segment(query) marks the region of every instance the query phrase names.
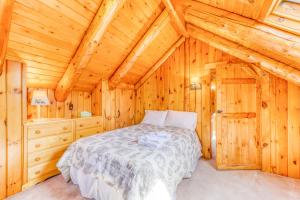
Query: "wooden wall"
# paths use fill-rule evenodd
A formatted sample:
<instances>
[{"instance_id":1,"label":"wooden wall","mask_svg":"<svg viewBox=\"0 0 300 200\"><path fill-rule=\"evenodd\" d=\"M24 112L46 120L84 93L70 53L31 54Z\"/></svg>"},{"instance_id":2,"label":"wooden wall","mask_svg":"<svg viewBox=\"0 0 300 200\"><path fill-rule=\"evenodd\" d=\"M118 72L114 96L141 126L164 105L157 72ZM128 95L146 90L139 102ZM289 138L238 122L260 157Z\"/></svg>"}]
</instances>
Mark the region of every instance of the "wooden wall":
<instances>
[{"instance_id":1,"label":"wooden wall","mask_svg":"<svg viewBox=\"0 0 300 200\"><path fill-rule=\"evenodd\" d=\"M281 175L296 178L300 178L300 87L265 72L262 79L262 120L261 124L262 128L261 132L262 136L262 171L271 172Z\"/></svg>"},{"instance_id":2,"label":"wooden wall","mask_svg":"<svg viewBox=\"0 0 300 200\"><path fill-rule=\"evenodd\" d=\"M22 64L15 62L10 61L6 61L4 65L4 70L0 78L0 199L4 199L6 195L8 196L16 193L21 190L22 176L22 129L23 113L25 112L22 108L24 94L26 97L26 93L22 92L24 89L25 82L22 78L23 70Z\"/></svg>"},{"instance_id":3,"label":"wooden wall","mask_svg":"<svg viewBox=\"0 0 300 200\"><path fill-rule=\"evenodd\" d=\"M234 62L238 60L206 44L191 38L186 40L186 42L178 48L170 58L136 91L136 114L135 119L137 124L139 122L143 119L145 109L153 109L164 110L168 109L184 111L194 111L198 113L198 119L197 132L202 144L204 157L208 159L211 158L211 113L214 108L211 89L211 81L214 73L212 69L217 63L230 62ZM194 77L201 77L200 81L202 85L202 88L197 90L191 90L189 86L190 84L190 79Z\"/></svg>"},{"instance_id":4,"label":"wooden wall","mask_svg":"<svg viewBox=\"0 0 300 200\"><path fill-rule=\"evenodd\" d=\"M104 130L106 131L124 127L129 126L134 124L135 108L135 94L134 90L129 90L119 89L109 90L108 83L108 81L103 81L102 84L102 111Z\"/></svg>"},{"instance_id":5,"label":"wooden wall","mask_svg":"<svg viewBox=\"0 0 300 200\"><path fill-rule=\"evenodd\" d=\"M87 111L92 112L92 92L73 91L69 94L67 100L64 102L58 102L55 100L54 91L53 89L42 89L47 91L49 102L50 100L50 105L48 106L41 106L41 118L75 118L80 116L80 112L83 111ZM28 119L36 119L37 117L37 108L36 106L32 106L31 103L32 94L35 89L29 87L28 92L28 100L27 104L28 110ZM72 101L73 106L73 110L69 110L69 105Z\"/></svg>"},{"instance_id":6,"label":"wooden wall","mask_svg":"<svg viewBox=\"0 0 300 200\"><path fill-rule=\"evenodd\" d=\"M209 63L217 63L225 61L234 62L242 62L234 58L211 47L204 43L192 39L188 39L136 92L136 111L135 117L136 123L140 122L143 117L145 109L154 109L163 110L168 109L194 111L198 112L198 120L197 131L203 146L204 158L210 158L211 154L211 149L210 122L211 112L214 111L214 91L210 89L210 85L214 78L214 71L208 69L214 65ZM266 72L261 71L260 76L262 96L261 123L262 168L263 171L274 173L285 176L300 178L300 87L272 75ZM196 90L189 89L189 79L195 76L201 77L202 89Z\"/></svg>"}]
</instances>

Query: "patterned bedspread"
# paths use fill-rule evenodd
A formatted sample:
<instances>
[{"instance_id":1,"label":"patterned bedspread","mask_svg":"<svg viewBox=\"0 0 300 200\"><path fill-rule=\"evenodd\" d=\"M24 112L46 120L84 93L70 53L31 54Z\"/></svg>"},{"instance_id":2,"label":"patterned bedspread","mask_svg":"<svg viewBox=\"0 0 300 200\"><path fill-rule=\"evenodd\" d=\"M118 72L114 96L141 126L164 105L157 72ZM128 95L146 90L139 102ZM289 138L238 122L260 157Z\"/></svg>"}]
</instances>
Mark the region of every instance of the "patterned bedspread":
<instances>
[{"instance_id":1,"label":"patterned bedspread","mask_svg":"<svg viewBox=\"0 0 300 200\"><path fill-rule=\"evenodd\" d=\"M66 180L70 181L70 169L74 168L83 170L85 174L93 175L96 177L101 177L107 184L112 186L122 192L124 200L144 200L159 186L161 191L163 188L168 194L171 199L175 199L176 190L178 185L182 179L190 177L196 166L201 153L198 139L195 132L185 129L170 127L159 127L151 125L141 124L137 125L115 130L81 139L73 143L67 150L58 163L57 166ZM158 132L165 131L172 135L171 139L158 148L150 148L137 143L137 137L152 132Z\"/></svg>"}]
</instances>

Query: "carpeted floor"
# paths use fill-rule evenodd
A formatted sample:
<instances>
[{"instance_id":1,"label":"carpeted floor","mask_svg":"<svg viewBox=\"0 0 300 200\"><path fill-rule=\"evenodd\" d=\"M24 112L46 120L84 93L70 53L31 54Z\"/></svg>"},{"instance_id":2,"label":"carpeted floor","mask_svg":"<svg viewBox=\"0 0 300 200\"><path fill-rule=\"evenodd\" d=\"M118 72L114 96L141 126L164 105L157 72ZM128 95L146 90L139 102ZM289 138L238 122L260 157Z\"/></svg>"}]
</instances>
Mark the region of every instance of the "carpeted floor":
<instances>
[{"instance_id":1,"label":"carpeted floor","mask_svg":"<svg viewBox=\"0 0 300 200\"><path fill-rule=\"evenodd\" d=\"M192 178L183 180L180 184L177 191L177 200L300 200L300 180L293 179L256 171L217 171L213 166L213 162L205 161L201 160ZM66 183L61 176L56 176L21 193L19 193L9 198L9 200L31 200L35 199L42 200L81 200L83 199L80 194L77 187L71 183Z\"/></svg>"}]
</instances>

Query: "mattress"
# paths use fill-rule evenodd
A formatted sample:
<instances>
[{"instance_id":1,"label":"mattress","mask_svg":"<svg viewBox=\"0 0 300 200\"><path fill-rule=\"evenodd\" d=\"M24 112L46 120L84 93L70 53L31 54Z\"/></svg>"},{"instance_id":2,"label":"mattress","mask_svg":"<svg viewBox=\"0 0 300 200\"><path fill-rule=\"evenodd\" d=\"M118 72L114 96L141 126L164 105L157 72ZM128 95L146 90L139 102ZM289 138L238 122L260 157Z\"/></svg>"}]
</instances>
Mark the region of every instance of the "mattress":
<instances>
[{"instance_id":1,"label":"mattress","mask_svg":"<svg viewBox=\"0 0 300 200\"><path fill-rule=\"evenodd\" d=\"M143 124L137 125L115 130L81 139L75 142L69 147L60 160L57 165L62 174L67 181L71 181L79 186L81 194L85 197L100 200L158 200L156 199L173 200L176 198L176 192L177 186L183 178L189 178L195 169L201 154L201 147L195 132L190 130L172 127L161 127ZM159 148L149 148L138 143L138 137L146 134L163 131L169 133L172 137Z\"/></svg>"}]
</instances>

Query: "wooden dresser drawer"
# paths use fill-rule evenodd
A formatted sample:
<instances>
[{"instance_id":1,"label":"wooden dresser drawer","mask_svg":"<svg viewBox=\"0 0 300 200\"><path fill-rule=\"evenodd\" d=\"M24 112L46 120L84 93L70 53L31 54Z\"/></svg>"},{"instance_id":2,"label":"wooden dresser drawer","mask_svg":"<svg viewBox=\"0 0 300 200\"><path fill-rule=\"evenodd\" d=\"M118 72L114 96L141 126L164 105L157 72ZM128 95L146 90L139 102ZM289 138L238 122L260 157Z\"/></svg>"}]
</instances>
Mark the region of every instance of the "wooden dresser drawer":
<instances>
[{"instance_id":1,"label":"wooden dresser drawer","mask_svg":"<svg viewBox=\"0 0 300 200\"><path fill-rule=\"evenodd\" d=\"M76 134L76 140L84 137L90 136L95 134L100 133L103 131L102 128L103 127L97 127L93 128L89 128L77 131Z\"/></svg>"},{"instance_id":2,"label":"wooden dresser drawer","mask_svg":"<svg viewBox=\"0 0 300 200\"><path fill-rule=\"evenodd\" d=\"M89 117L91 118L86 118L76 119L76 130L80 130L88 128L94 128L92 127L102 126L102 117Z\"/></svg>"},{"instance_id":3,"label":"wooden dresser drawer","mask_svg":"<svg viewBox=\"0 0 300 200\"><path fill-rule=\"evenodd\" d=\"M65 145L64 145L48 149L48 150L41 151L30 153L28 155L28 166L30 167L38 165L42 163L47 162L51 160L58 159L62 156L66 149L68 148L69 144Z\"/></svg>"},{"instance_id":4,"label":"wooden dresser drawer","mask_svg":"<svg viewBox=\"0 0 300 200\"><path fill-rule=\"evenodd\" d=\"M33 167L29 167L28 170L28 179L29 181L37 178L40 178L50 173L57 172L57 173L59 172L56 166L58 159L57 159L44 163L43 163L39 165Z\"/></svg>"},{"instance_id":5,"label":"wooden dresser drawer","mask_svg":"<svg viewBox=\"0 0 300 200\"><path fill-rule=\"evenodd\" d=\"M70 133L68 133L57 135L49 136L41 138L33 139L29 140L28 143L28 153L35 152L49 148L65 144L68 144L72 142L73 140L73 135L71 131Z\"/></svg>"},{"instance_id":6,"label":"wooden dresser drawer","mask_svg":"<svg viewBox=\"0 0 300 200\"><path fill-rule=\"evenodd\" d=\"M57 135L63 133L71 132L72 130L72 122L59 122L61 123L46 124L42 125L34 126L28 128L28 139L30 139L42 137L52 135Z\"/></svg>"}]
</instances>

